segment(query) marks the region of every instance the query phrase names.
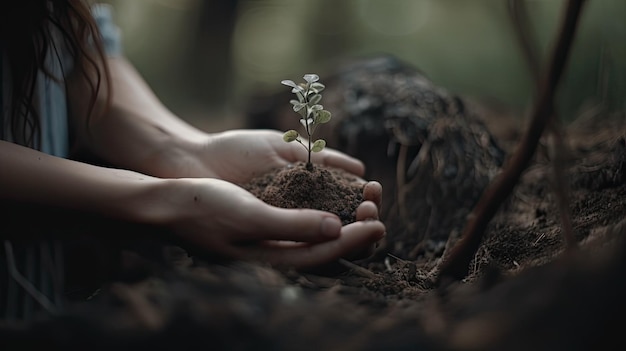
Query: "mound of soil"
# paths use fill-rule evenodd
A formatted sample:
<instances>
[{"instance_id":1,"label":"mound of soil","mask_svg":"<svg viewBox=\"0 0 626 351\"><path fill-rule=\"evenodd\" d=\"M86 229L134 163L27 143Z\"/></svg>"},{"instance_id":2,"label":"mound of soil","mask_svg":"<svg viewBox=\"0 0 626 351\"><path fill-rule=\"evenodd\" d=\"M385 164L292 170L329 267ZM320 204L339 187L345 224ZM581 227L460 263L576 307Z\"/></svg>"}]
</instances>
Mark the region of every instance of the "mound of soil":
<instances>
[{"instance_id":1,"label":"mound of soil","mask_svg":"<svg viewBox=\"0 0 626 351\"><path fill-rule=\"evenodd\" d=\"M255 178L241 186L263 201L271 205L283 208L307 208L321 210L337 214L344 225L354 222L356 218L356 209L363 200L363 184L353 175L342 170L321 165L315 165L308 169L306 162L299 162L272 171Z\"/></svg>"}]
</instances>

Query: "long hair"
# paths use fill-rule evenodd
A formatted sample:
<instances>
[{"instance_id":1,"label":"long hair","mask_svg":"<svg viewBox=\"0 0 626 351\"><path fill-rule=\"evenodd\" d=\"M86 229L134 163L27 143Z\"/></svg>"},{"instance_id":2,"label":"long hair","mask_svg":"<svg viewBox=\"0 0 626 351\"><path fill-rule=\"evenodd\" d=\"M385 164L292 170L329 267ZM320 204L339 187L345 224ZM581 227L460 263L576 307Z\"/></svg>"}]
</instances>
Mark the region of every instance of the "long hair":
<instances>
[{"instance_id":1,"label":"long hair","mask_svg":"<svg viewBox=\"0 0 626 351\"><path fill-rule=\"evenodd\" d=\"M0 6L0 47L4 48L11 79L11 91L9 116L12 136L15 142L25 146L34 147L40 144L41 132L39 114L34 104L37 76L40 71L57 81L62 81L66 77L55 77L45 68L46 56L51 55L62 63L68 61L60 55L69 55L74 69L85 78L91 91L87 118L91 117L94 111L98 95L104 85L107 90L107 102L110 97L110 84L103 84L110 78L99 30L91 13L88 2L83 0L2 0ZM64 71L70 67L62 67Z\"/></svg>"}]
</instances>

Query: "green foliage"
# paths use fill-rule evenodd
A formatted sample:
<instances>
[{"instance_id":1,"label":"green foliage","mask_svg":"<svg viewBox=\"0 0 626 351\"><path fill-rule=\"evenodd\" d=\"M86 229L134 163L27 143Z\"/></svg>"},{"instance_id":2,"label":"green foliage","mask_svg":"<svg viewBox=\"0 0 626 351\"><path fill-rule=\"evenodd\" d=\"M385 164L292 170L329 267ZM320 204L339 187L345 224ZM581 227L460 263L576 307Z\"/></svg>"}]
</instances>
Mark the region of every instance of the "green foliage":
<instances>
[{"instance_id":1,"label":"green foliage","mask_svg":"<svg viewBox=\"0 0 626 351\"><path fill-rule=\"evenodd\" d=\"M300 117L300 121L306 134L306 143L300 138L300 134L294 130L290 130L284 133L283 138L284 142L291 142L295 141L301 144L308 152L308 164L311 165L311 152L318 152L324 149L326 143L323 139L319 139L311 143L312 136L317 126L329 122L331 118L331 113L323 108L320 102L323 96L319 93L324 90L325 86L319 82L319 76L315 74L307 74L303 77L306 82L298 84L291 80L283 80L281 83L292 88L292 92L296 95L297 99L290 100L294 112L298 113Z\"/></svg>"},{"instance_id":2,"label":"green foliage","mask_svg":"<svg viewBox=\"0 0 626 351\"><path fill-rule=\"evenodd\" d=\"M314 152L319 152L319 151L323 150L326 144L325 140L321 139L317 139L313 144L311 151Z\"/></svg>"},{"instance_id":3,"label":"green foliage","mask_svg":"<svg viewBox=\"0 0 626 351\"><path fill-rule=\"evenodd\" d=\"M291 142L297 140L299 136L298 132L294 130L290 130L286 132L285 132L283 136L283 140L286 142Z\"/></svg>"}]
</instances>

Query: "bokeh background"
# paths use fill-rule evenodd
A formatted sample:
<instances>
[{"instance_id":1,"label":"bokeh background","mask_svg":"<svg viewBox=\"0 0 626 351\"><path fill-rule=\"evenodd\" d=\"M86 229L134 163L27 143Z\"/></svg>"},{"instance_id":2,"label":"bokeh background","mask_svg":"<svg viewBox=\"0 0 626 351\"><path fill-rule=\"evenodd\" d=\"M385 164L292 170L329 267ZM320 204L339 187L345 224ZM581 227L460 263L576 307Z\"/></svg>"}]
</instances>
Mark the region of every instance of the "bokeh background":
<instances>
[{"instance_id":1,"label":"bokeh background","mask_svg":"<svg viewBox=\"0 0 626 351\"><path fill-rule=\"evenodd\" d=\"M437 84L453 92L505 107L522 117L531 100L533 84L513 32L505 0L131 0L107 0L113 6L116 21L123 33L125 53L167 106L181 117L206 130L215 131L243 126L244 109L251 94L288 89L279 83L283 78L299 81L304 73L319 73L328 72L339 62L348 58L385 53L394 55L418 67ZM589 0L585 6L572 54L558 97L558 108L564 121L571 121L587 111L626 111L626 0ZM534 32L545 60L555 37L565 0L526 0Z\"/></svg>"}]
</instances>

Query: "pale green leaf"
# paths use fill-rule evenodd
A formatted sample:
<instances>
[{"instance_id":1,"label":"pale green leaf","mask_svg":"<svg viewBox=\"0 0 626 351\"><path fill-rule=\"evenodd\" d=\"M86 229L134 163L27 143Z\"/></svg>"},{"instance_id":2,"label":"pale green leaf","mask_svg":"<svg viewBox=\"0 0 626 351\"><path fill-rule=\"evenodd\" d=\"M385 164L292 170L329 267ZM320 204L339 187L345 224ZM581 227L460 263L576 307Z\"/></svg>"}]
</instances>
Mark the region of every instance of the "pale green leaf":
<instances>
[{"instance_id":1,"label":"pale green leaf","mask_svg":"<svg viewBox=\"0 0 626 351\"><path fill-rule=\"evenodd\" d=\"M295 104L293 104L293 108L294 112L298 112L306 106L306 105L307 104L298 102ZM294 101L296 100L291 100Z\"/></svg>"},{"instance_id":2,"label":"pale green leaf","mask_svg":"<svg viewBox=\"0 0 626 351\"><path fill-rule=\"evenodd\" d=\"M309 106L312 106L319 103L322 98L322 95L318 94L315 94L309 98Z\"/></svg>"},{"instance_id":3,"label":"pale green leaf","mask_svg":"<svg viewBox=\"0 0 626 351\"><path fill-rule=\"evenodd\" d=\"M294 81L290 80L283 80L282 79L281 84L292 87L292 88L296 88L297 86L297 85Z\"/></svg>"},{"instance_id":4,"label":"pale green leaf","mask_svg":"<svg viewBox=\"0 0 626 351\"><path fill-rule=\"evenodd\" d=\"M316 124L323 124L329 122L331 119L331 114L329 111L325 110L320 110L316 112L315 121Z\"/></svg>"},{"instance_id":5,"label":"pale green leaf","mask_svg":"<svg viewBox=\"0 0 626 351\"><path fill-rule=\"evenodd\" d=\"M315 74L305 74L303 78L309 83L313 83L318 81L319 80L319 76Z\"/></svg>"},{"instance_id":6,"label":"pale green leaf","mask_svg":"<svg viewBox=\"0 0 626 351\"><path fill-rule=\"evenodd\" d=\"M326 144L325 140L321 139L317 139L313 144L311 150L313 152L319 152L323 150L325 148Z\"/></svg>"},{"instance_id":7,"label":"pale green leaf","mask_svg":"<svg viewBox=\"0 0 626 351\"><path fill-rule=\"evenodd\" d=\"M300 102L304 102L305 100L304 95L301 91L297 91L293 93L297 94L296 95L299 101Z\"/></svg>"},{"instance_id":8,"label":"pale green leaf","mask_svg":"<svg viewBox=\"0 0 626 351\"><path fill-rule=\"evenodd\" d=\"M298 110L298 114L303 118L306 118L308 113L309 108L304 108L299 111Z\"/></svg>"},{"instance_id":9,"label":"pale green leaf","mask_svg":"<svg viewBox=\"0 0 626 351\"><path fill-rule=\"evenodd\" d=\"M316 82L311 84L310 89L316 93L318 93L325 89L325 85L321 84L323 83Z\"/></svg>"},{"instance_id":10,"label":"pale green leaf","mask_svg":"<svg viewBox=\"0 0 626 351\"><path fill-rule=\"evenodd\" d=\"M306 121L303 117L301 120L300 118L300 124L306 129L304 130L308 130L307 125L310 125L314 123L314 122L313 118L307 118Z\"/></svg>"},{"instance_id":11,"label":"pale green leaf","mask_svg":"<svg viewBox=\"0 0 626 351\"><path fill-rule=\"evenodd\" d=\"M283 140L286 142L292 142L298 139L299 137L299 135L297 131L293 130L289 130L283 134Z\"/></svg>"}]
</instances>

